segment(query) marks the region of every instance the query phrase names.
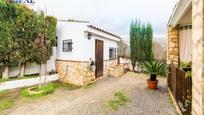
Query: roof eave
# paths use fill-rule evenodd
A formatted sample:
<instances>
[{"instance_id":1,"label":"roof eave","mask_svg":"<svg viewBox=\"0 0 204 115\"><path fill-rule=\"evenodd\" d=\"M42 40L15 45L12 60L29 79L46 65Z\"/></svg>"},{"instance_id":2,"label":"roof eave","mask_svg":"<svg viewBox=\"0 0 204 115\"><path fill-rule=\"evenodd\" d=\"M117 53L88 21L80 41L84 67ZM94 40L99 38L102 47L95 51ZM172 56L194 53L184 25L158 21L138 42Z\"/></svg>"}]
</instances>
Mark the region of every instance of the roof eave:
<instances>
[{"instance_id":1,"label":"roof eave","mask_svg":"<svg viewBox=\"0 0 204 115\"><path fill-rule=\"evenodd\" d=\"M189 9L191 8L192 4L192 0L180 0L176 5L169 20L168 25L169 26L171 26L176 27L179 23L180 21Z\"/></svg>"}]
</instances>

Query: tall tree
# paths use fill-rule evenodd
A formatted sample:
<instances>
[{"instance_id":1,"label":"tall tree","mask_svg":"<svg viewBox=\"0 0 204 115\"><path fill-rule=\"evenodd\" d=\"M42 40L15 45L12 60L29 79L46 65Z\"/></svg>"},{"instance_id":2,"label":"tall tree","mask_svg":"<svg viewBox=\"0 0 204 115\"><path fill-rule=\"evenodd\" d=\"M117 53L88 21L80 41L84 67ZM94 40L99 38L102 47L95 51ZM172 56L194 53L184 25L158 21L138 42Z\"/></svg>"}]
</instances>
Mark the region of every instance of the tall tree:
<instances>
[{"instance_id":1,"label":"tall tree","mask_svg":"<svg viewBox=\"0 0 204 115\"><path fill-rule=\"evenodd\" d=\"M56 31L57 19L55 17L49 16L46 17L43 12L42 14L41 12L41 16L40 14L39 19L41 23L41 31L38 35L38 36L35 40L34 44L35 48L35 53L36 59L35 57L37 63L41 65L40 68L40 77L41 79L43 75L44 76L46 76L47 68L47 60L51 57L52 53L52 48L56 43ZM44 82L46 81L46 77L45 77Z\"/></svg>"},{"instance_id":2,"label":"tall tree","mask_svg":"<svg viewBox=\"0 0 204 115\"><path fill-rule=\"evenodd\" d=\"M153 53L153 48L152 50L153 46L153 31L152 26L149 22L146 27L146 33L145 31L146 37L146 55L147 59L145 59L149 61L152 60L154 58Z\"/></svg>"},{"instance_id":3,"label":"tall tree","mask_svg":"<svg viewBox=\"0 0 204 115\"><path fill-rule=\"evenodd\" d=\"M0 17L0 51L0 62L2 65L3 72L2 73L2 78L7 79L8 79L8 70L9 66L13 64L15 53L15 44L16 46L14 33L15 29L16 9L16 5L14 4L10 4L6 1L5 0L1 0L0 3L0 12L1 10Z\"/></svg>"},{"instance_id":4,"label":"tall tree","mask_svg":"<svg viewBox=\"0 0 204 115\"><path fill-rule=\"evenodd\" d=\"M17 38L16 43L18 43L17 51L16 52L16 56L20 64L20 66L19 77L23 77L25 73L26 63L31 62L33 62L35 57L34 46L34 41L38 35L38 34L40 30L39 22L38 18L37 13L23 5L18 5L17 8L18 12L18 16L16 22L16 28L17 26L16 32L16 36Z\"/></svg>"},{"instance_id":5,"label":"tall tree","mask_svg":"<svg viewBox=\"0 0 204 115\"><path fill-rule=\"evenodd\" d=\"M150 23L147 24L147 25L139 23L141 22L139 21L135 20L137 21L132 21L130 28L130 40L131 54L131 58L133 69L132 67L133 71L137 64L139 68L139 66L140 64L145 61L149 61L153 59L152 54L152 45L153 31Z\"/></svg>"}]
</instances>

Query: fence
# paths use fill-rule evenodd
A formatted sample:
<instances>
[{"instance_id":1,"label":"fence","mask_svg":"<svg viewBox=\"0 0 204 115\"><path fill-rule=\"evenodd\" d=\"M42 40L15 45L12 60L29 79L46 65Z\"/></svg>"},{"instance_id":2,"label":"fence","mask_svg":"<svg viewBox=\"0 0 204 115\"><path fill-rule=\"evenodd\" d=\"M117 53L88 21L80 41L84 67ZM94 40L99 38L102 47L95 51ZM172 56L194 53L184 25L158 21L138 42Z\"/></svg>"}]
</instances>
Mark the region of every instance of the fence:
<instances>
[{"instance_id":1,"label":"fence","mask_svg":"<svg viewBox=\"0 0 204 115\"><path fill-rule=\"evenodd\" d=\"M186 78L185 76L185 72L179 68L172 64L171 63L170 72L168 76L168 86L176 101L180 109L183 114L184 115L191 115L191 108L192 92L192 78L190 77Z\"/></svg>"}]
</instances>

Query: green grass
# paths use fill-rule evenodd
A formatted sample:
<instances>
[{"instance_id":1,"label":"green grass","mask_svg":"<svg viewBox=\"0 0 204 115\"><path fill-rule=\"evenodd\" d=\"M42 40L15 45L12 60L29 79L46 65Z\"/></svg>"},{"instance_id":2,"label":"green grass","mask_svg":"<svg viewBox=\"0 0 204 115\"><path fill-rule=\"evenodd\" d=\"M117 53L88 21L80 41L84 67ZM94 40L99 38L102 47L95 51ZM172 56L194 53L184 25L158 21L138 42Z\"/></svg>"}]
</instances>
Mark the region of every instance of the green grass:
<instances>
[{"instance_id":1,"label":"green grass","mask_svg":"<svg viewBox=\"0 0 204 115\"><path fill-rule=\"evenodd\" d=\"M17 95L15 94L17 93L5 91L0 91L0 112L7 109L11 108L14 104L14 101Z\"/></svg>"},{"instance_id":2,"label":"green grass","mask_svg":"<svg viewBox=\"0 0 204 115\"><path fill-rule=\"evenodd\" d=\"M117 92L114 94L114 98L108 101L104 104L104 109L106 110L110 110L115 111L119 109L119 107L123 106L124 105L129 101L130 101L129 97L128 97L121 92L119 92L121 91Z\"/></svg>"},{"instance_id":3,"label":"green grass","mask_svg":"<svg viewBox=\"0 0 204 115\"><path fill-rule=\"evenodd\" d=\"M5 100L1 100L0 103L0 111L2 111L10 108L14 105L14 101L11 99L7 99Z\"/></svg>"},{"instance_id":4,"label":"green grass","mask_svg":"<svg viewBox=\"0 0 204 115\"><path fill-rule=\"evenodd\" d=\"M50 83L50 84L43 86L39 88L38 87L38 86L32 88L36 90L34 91L43 91L40 93L36 94L32 94L30 93L28 88L24 88L21 92L21 95L25 97L38 97L53 93L55 91L56 87L54 84Z\"/></svg>"},{"instance_id":5,"label":"green grass","mask_svg":"<svg viewBox=\"0 0 204 115\"><path fill-rule=\"evenodd\" d=\"M68 83L55 83L53 84L57 87L61 87L67 90L73 90L81 88L81 86L80 85L76 85Z\"/></svg>"},{"instance_id":6,"label":"green grass","mask_svg":"<svg viewBox=\"0 0 204 115\"><path fill-rule=\"evenodd\" d=\"M96 82L90 82L92 83L89 83L83 87L86 89L88 89L92 87L96 86Z\"/></svg>"},{"instance_id":7,"label":"green grass","mask_svg":"<svg viewBox=\"0 0 204 115\"><path fill-rule=\"evenodd\" d=\"M10 77L9 79L0 79L0 83L2 83L8 81L20 80L24 79L35 78L39 76L40 75L25 75L25 76L21 78L13 77L14 78Z\"/></svg>"}]
</instances>

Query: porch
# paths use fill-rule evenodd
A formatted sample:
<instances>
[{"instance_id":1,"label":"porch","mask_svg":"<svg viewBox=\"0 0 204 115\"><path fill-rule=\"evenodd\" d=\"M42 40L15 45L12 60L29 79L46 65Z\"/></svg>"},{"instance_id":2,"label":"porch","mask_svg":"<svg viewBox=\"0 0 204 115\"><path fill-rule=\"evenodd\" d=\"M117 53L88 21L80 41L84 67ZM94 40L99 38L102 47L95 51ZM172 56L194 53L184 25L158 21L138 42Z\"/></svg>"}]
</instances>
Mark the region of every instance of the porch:
<instances>
[{"instance_id":1,"label":"porch","mask_svg":"<svg viewBox=\"0 0 204 115\"><path fill-rule=\"evenodd\" d=\"M187 113L185 114L199 115L203 115L204 113L204 89L204 77L203 79L204 73L204 52L203 48L204 40L204 19L203 21L204 13L203 7L204 0L179 0L172 14L168 24L168 62L169 64L173 63L172 67L173 65L174 67L179 69L181 66L181 62L185 61L186 62L192 62L192 105L191 110L192 108L192 113ZM183 86L186 83L182 83L182 79L181 75L177 76L178 72L179 71L174 71L173 76L176 79L180 79L179 81ZM178 95L174 94L176 99L178 99ZM180 89L175 89L177 93L177 90L182 90ZM173 81L176 82L178 81Z\"/></svg>"}]
</instances>

